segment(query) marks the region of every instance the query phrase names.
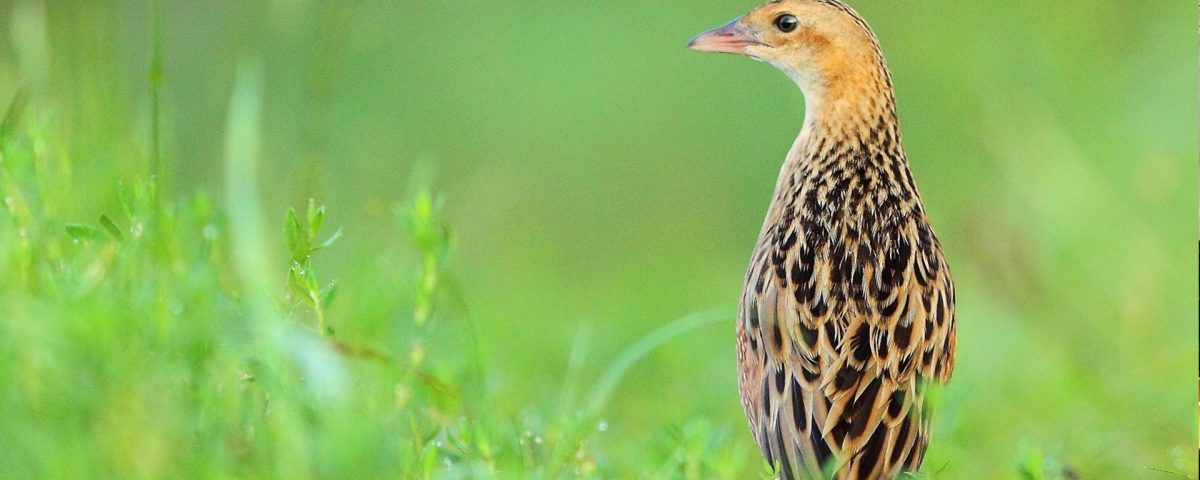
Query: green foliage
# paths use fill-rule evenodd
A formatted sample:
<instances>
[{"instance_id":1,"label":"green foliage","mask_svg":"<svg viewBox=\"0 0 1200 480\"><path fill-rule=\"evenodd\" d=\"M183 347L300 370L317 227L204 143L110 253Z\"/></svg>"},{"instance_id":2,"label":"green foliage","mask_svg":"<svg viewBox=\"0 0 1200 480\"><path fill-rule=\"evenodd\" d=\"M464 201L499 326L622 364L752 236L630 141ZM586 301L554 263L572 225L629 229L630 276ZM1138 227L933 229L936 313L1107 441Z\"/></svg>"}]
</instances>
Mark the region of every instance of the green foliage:
<instances>
[{"instance_id":1,"label":"green foliage","mask_svg":"<svg viewBox=\"0 0 1200 480\"><path fill-rule=\"evenodd\" d=\"M1056 459L1047 457L1041 449L1030 445L1022 445L1020 450L1017 468L1021 478L1025 480L1067 480L1078 479L1079 475L1072 469L1063 465Z\"/></svg>"},{"instance_id":2,"label":"green foliage","mask_svg":"<svg viewBox=\"0 0 1200 480\"><path fill-rule=\"evenodd\" d=\"M412 317L417 327L425 327L433 312L439 290L439 279L452 250L452 236L444 218L444 200L440 197L435 199L427 188L421 186L410 201L398 207L397 212L405 229L407 237L419 256L420 267L417 282L418 288L414 303ZM420 365L424 356L424 346L414 345L411 361L415 365Z\"/></svg>"},{"instance_id":3,"label":"green foliage","mask_svg":"<svg viewBox=\"0 0 1200 480\"><path fill-rule=\"evenodd\" d=\"M326 323L326 309L333 299L337 291L335 282L321 287L313 263L313 255L318 251L333 245L342 234L342 230L337 230L328 238L318 243L318 239L325 216L325 206L317 206L315 200L309 199L305 224L302 225L294 209L289 209L286 216L284 237L287 243L287 249L291 256L287 279L288 297L311 310L316 319L315 325L317 332L326 333L330 327Z\"/></svg>"},{"instance_id":4,"label":"green foliage","mask_svg":"<svg viewBox=\"0 0 1200 480\"><path fill-rule=\"evenodd\" d=\"M730 314L780 161L800 125L804 99L782 75L752 61L691 54L683 42L749 5L606 2L476 3L469 16L435 1L227 2L197 11L159 2L121 5L19 0L0 3L0 478L769 478L738 406ZM957 282L959 337L955 377L938 395L932 446L919 478L1197 478L1196 410L1191 382L1197 360L1195 25L1195 5L1181 1L1134 9L1126 2L907 2L857 0L851 3L876 27L893 72L908 157ZM419 174L425 164L436 164L437 183Z\"/></svg>"},{"instance_id":5,"label":"green foliage","mask_svg":"<svg viewBox=\"0 0 1200 480\"><path fill-rule=\"evenodd\" d=\"M154 180L137 181L118 189L119 219L103 213L95 224L63 222L63 205L27 186L63 180L31 177L55 152L33 150L35 132L16 128L3 148L5 197L10 199L0 242L6 274L0 280L0 381L7 386L1 399L0 447L11 453L0 457L0 477L91 476L106 472L119 478L222 475L285 478L339 476L426 478L600 478L602 470L589 446L601 412L569 409L560 416L511 417L488 409L487 392L477 383L485 373L477 360L462 363L454 354L478 347L447 337L444 323L430 321L452 315L439 306L454 249L441 198L422 187L396 209L396 221L411 252L411 282L400 272L371 272L369 281L407 285L398 293L408 299L388 317L405 325L396 338L373 341L338 337L328 314L336 288L317 279L317 253L335 245L342 231L323 237L327 209L310 199L302 216L290 208L284 218L281 255L288 261L278 307L264 314L283 318L277 329L246 300L254 274L239 273L230 250L241 248L225 215L202 194L183 201L163 201ZM727 436L712 438L705 423L680 438L659 443L669 450L657 475L734 478L745 456L726 453ZM638 346L612 368L598 391L610 391L630 364L648 352ZM655 337L658 344L696 325L681 325Z\"/></svg>"}]
</instances>

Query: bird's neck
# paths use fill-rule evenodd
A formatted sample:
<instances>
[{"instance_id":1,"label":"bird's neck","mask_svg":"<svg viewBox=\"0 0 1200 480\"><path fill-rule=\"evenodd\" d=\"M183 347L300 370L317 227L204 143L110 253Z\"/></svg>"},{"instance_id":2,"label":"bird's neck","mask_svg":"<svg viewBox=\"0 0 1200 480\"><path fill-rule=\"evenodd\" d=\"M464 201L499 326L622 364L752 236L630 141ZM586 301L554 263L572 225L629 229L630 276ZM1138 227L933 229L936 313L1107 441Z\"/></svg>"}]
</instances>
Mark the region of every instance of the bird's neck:
<instances>
[{"instance_id":1,"label":"bird's neck","mask_svg":"<svg viewBox=\"0 0 1200 480\"><path fill-rule=\"evenodd\" d=\"M803 126L788 159L794 168L820 169L827 162L845 163L849 167L860 167L854 163L866 163L865 168L879 163L904 162L904 158L890 73L881 61L866 64L856 69L848 69L817 79L797 80L805 96L805 117Z\"/></svg>"},{"instance_id":2,"label":"bird's neck","mask_svg":"<svg viewBox=\"0 0 1200 480\"><path fill-rule=\"evenodd\" d=\"M801 200L810 214L832 215L847 218L848 212L863 212L855 207L865 201L877 205L876 210L898 215L919 208L919 200L902 146L890 76L881 62L873 71L857 72L855 82L842 77L835 81L800 83L805 95L806 108L804 125L781 170L777 185L775 198L776 210L785 211Z\"/></svg>"}]
</instances>

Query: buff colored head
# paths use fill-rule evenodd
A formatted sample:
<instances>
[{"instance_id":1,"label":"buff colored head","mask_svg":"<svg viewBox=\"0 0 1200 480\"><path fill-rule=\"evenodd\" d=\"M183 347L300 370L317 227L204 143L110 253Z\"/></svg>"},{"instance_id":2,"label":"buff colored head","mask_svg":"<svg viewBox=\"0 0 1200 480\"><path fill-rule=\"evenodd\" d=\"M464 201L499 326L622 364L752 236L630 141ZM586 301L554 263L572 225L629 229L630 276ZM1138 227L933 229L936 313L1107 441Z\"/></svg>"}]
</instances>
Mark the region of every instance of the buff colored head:
<instances>
[{"instance_id":1,"label":"buff colored head","mask_svg":"<svg viewBox=\"0 0 1200 480\"><path fill-rule=\"evenodd\" d=\"M746 56L770 63L793 79L808 95L831 85L873 78L882 62L876 38L864 21L849 7L836 0L775 0L767 3L724 25L700 34L689 42L688 47L696 51L730 53Z\"/></svg>"}]
</instances>

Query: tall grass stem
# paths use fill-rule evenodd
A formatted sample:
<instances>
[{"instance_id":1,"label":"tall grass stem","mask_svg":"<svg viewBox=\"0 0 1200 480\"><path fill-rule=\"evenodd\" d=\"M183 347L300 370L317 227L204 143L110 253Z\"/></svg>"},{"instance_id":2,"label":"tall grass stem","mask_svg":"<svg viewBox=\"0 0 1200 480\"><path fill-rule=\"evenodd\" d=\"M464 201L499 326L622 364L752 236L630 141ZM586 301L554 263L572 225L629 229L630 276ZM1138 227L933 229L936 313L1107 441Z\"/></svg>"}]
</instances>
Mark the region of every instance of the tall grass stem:
<instances>
[{"instance_id":1,"label":"tall grass stem","mask_svg":"<svg viewBox=\"0 0 1200 480\"><path fill-rule=\"evenodd\" d=\"M593 390L586 414L594 419L606 405L618 383L635 364L655 349L675 338L684 334L715 323L729 320L733 316L726 310L719 309L694 313L671 322L650 333L626 349L610 364L597 382Z\"/></svg>"}]
</instances>

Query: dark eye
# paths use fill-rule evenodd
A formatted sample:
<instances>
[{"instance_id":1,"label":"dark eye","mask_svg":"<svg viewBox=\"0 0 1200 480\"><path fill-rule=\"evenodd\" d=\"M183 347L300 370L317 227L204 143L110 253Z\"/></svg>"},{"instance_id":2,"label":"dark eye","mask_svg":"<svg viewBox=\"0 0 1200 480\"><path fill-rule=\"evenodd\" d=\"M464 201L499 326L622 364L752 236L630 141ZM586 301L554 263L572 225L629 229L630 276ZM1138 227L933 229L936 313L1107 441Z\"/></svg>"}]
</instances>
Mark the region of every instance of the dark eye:
<instances>
[{"instance_id":1,"label":"dark eye","mask_svg":"<svg viewBox=\"0 0 1200 480\"><path fill-rule=\"evenodd\" d=\"M798 21L796 17L790 14L783 14L776 18L773 25L782 32L787 33L794 31L798 25Z\"/></svg>"}]
</instances>

